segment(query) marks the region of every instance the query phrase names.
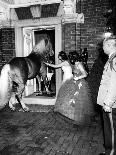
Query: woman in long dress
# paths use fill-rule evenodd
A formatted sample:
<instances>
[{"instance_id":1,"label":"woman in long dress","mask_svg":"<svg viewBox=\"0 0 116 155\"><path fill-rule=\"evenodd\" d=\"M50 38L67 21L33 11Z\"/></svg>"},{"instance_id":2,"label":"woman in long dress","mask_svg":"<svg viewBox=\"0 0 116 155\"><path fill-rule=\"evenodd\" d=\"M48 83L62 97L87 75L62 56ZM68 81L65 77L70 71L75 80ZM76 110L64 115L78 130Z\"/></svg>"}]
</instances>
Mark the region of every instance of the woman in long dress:
<instances>
[{"instance_id":1,"label":"woman in long dress","mask_svg":"<svg viewBox=\"0 0 116 155\"><path fill-rule=\"evenodd\" d=\"M74 121L73 123L80 124L90 123L90 117L93 113L93 107L91 101L90 94L87 83L84 79L87 75L86 71L85 71L81 62L79 62L79 57L78 53L74 52L69 53L69 58L70 62L69 63L68 58L65 53L66 58L65 61L61 53L63 52L59 53L59 58L62 62L61 64L55 65L50 64L46 63L48 65L55 68L61 67L63 71L63 82L59 90L56 101L54 111L57 112L58 112L70 119Z\"/></svg>"},{"instance_id":2,"label":"woman in long dress","mask_svg":"<svg viewBox=\"0 0 116 155\"><path fill-rule=\"evenodd\" d=\"M86 80L87 74L88 74L85 69L82 62L81 63L81 58L80 58L78 53L75 51L71 52L69 54L70 63L72 64L73 72L73 78L75 85L75 89L73 95L72 100L74 104L74 119L77 124L87 124L91 123L91 120L94 119L95 112L94 110L94 106L92 102L90 88L89 90L88 82ZM69 102L71 101L70 99Z\"/></svg>"}]
</instances>

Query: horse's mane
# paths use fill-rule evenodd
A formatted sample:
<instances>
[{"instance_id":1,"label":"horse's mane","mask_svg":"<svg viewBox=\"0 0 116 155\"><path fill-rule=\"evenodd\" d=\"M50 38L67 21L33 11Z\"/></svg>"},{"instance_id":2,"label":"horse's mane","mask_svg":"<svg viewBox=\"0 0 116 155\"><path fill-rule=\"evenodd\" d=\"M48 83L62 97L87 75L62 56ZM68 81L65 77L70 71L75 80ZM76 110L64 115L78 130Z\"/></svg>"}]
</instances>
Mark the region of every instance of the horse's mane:
<instances>
[{"instance_id":1,"label":"horse's mane","mask_svg":"<svg viewBox=\"0 0 116 155\"><path fill-rule=\"evenodd\" d=\"M38 51L38 47L37 49L38 43L39 45L41 41L44 40L45 42L45 48L50 42L50 38L47 34L47 36L42 36L41 38L35 46L33 47L32 52L34 52ZM40 52L41 52L41 51L40 50Z\"/></svg>"},{"instance_id":2,"label":"horse's mane","mask_svg":"<svg viewBox=\"0 0 116 155\"><path fill-rule=\"evenodd\" d=\"M40 57L38 58L45 61L46 57L48 57L48 56L52 50L52 45L50 39L51 38L47 35L42 37L41 38L38 43L34 46L31 52L28 57L28 58L32 58L32 60L35 56ZM43 42L42 44L41 41L44 40L44 42L45 50L41 51L41 46L43 46Z\"/></svg>"},{"instance_id":3,"label":"horse's mane","mask_svg":"<svg viewBox=\"0 0 116 155\"><path fill-rule=\"evenodd\" d=\"M39 65L41 63L42 57L38 52L33 52L33 51L25 58L27 58Z\"/></svg>"}]
</instances>

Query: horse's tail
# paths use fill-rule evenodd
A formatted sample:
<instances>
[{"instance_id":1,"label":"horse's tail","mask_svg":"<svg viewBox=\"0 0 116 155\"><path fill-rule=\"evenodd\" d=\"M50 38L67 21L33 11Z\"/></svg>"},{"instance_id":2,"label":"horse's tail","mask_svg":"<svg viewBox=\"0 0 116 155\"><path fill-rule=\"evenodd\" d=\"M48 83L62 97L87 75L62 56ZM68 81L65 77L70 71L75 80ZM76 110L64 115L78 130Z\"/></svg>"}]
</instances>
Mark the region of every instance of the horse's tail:
<instances>
[{"instance_id":1,"label":"horse's tail","mask_svg":"<svg viewBox=\"0 0 116 155\"><path fill-rule=\"evenodd\" d=\"M9 99L9 95L8 92L12 93L11 92L11 89L10 91L11 87L9 86L11 86L9 74L10 72L10 66L11 65L7 64L5 65L4 65L1 71L0 78L0 107L2 107L7 103Z\"/></svg>"}]
</instances>

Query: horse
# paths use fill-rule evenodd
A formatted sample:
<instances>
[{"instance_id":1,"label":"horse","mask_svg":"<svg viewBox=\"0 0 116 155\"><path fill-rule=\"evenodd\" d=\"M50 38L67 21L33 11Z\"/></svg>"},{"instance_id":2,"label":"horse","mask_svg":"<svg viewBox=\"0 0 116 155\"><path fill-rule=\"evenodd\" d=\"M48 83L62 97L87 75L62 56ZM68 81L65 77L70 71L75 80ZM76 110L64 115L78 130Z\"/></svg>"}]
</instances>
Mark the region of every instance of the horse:
<instances>
[{"instance_id":1,"label":"horse","mask_svg":"<svg viewBox=\"0 0 116 155\"><path fill-rule=\"evenodd\" d=\"M50 36L43 36L39 42L34 46L31 52L28 56L24 57L16 57L12 58L9 62L5 64L1 70L0 79L0 109L4 107L8 103L9 107L13 110L15 110L14 103L15 105L17 100L21 105L23 110L25 111L29 111L29 109L22 100L22 95L25 89L25 88L27 81L36 77L38 77L38 81L39 80L41 75L46 81L46 73L47 75L46 69L46 65L44 64L44 60L45 62L47 58L47 55L52 53L53 55L52 44L49 37Z\"/></svg>"}]
</instances>

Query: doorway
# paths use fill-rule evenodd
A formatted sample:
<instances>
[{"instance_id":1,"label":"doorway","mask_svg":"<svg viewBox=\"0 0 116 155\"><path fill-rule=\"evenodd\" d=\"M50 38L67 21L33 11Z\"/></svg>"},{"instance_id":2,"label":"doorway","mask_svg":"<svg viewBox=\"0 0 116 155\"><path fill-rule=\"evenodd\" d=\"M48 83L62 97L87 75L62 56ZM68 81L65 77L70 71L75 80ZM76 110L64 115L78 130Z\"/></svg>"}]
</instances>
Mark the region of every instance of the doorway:
<instances>
[{"instance_id":1,"label":"doorway","mask_svg":"<svg viewBox=\"0 0 116 155\"><path fill-rule=\"evenodd\" d=\"M62 32L61 23L59 23L59 19L54 26L53 21L46 19L45 25L43 20L42 24L42 26L40 22L34 26L27 26L23 27L23 28L19 26L15 31L16 31L16 41L15 39L16 47L16 56L19 57L26 56L31 52L33 47L35 44L38 35L41 35L43 32L44 34L46 33L48 34L51 40L54 52L54 63L57 64L59 63L58 54L62 49ZM51 97L52 96L46 97L48 96L37 96L33 93L38 91L38 84L36 80L36 79L29 80L27 83L23 97L23 102L27 103L28 104L38 104L40 103L44 105L54 105L55 103L56 97L57 95L62 82L62 74L61 69L55 69L54 73L55 73L52 78L53 83L51 89L54 90L55 90L55 95ZM46 25L47 21L49 23ZM37 88L36 86L37 84Z\"/></svg>"},{"instance_id":2,"label":"doorway","mask_svg":"<svg viewBox=\"0 0 116 155\"><path fill-rule=\"evenodd\" d=\"M47 75L50 75L46 77L47 82L47 86L49 90L49 92L46 92L44 81L41 76L40 80L41 79L41 80L38 81L36 77L36 89L34 93L37 95L35 96L55 96L56 94L56 78L55 69L51 68L52 67L47 67ZM38 29L34 30L34 38L35 46L41 38L42 37L43 39L43 36L47 36L49 37L52 44L52 49L53 47L54 54L49 57L49 63L55 64L55 29L53 28L49 29L51 28L48 29L47 27L46 29L44 28L42 29Z\"/></svg>"}]
</instances>

